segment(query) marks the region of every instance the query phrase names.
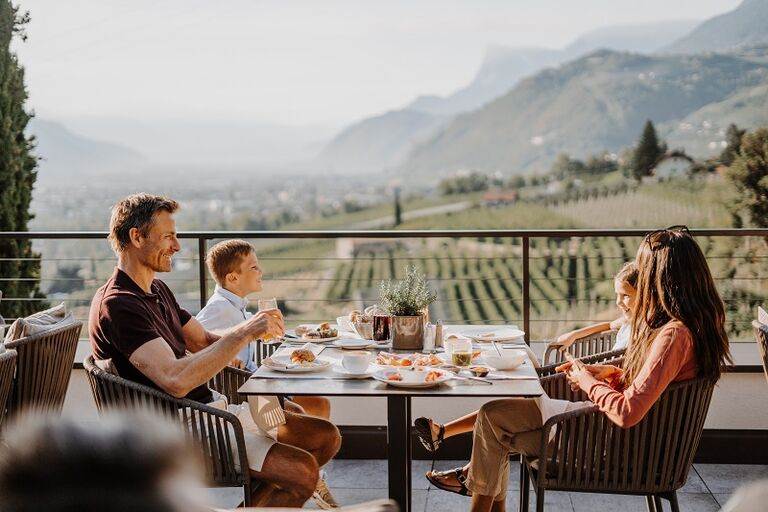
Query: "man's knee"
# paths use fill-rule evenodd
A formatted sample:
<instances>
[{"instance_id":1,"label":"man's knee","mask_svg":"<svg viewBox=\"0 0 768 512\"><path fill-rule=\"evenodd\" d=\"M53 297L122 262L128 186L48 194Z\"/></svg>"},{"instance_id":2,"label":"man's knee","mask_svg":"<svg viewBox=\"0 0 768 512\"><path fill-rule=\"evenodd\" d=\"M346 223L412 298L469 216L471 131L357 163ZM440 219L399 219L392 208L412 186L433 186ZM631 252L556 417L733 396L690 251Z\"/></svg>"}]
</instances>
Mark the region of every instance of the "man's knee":
<instances>
[{"instance_id":1,"label":"man's knee","mask_svg":"<svg viewBox=\"0 0 768 512\"><path fill-rule=\"evenodd\" d=\"M320 432L319 433L323 440L322 446L327 449L328 457L329 458L333 457L338 451L341 445L341 435L339 429L334 424L329 421L323 421L319 428Z\"/></svg>"}]
</instances>

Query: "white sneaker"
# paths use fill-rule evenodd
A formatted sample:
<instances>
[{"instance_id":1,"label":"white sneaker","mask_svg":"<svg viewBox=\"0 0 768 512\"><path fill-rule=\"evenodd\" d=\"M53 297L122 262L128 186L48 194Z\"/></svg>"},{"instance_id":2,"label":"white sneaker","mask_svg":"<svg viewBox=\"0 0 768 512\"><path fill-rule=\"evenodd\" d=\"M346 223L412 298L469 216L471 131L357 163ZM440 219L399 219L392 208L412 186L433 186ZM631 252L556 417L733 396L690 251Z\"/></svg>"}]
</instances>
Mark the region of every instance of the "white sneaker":
<instances>
[{"instance_id":1,"label":"white sneaker","mask_svg":"<svg viewBox=\"0 0 768 512\"><path fill-rule=\"evenodd\" d=\"M312 496L313 501L318 505L318 507L324 510L328 510L339 507L339 505L335 500L324 478L320 478L317 483L316 488Z\"/></svg>"}]
</instances>

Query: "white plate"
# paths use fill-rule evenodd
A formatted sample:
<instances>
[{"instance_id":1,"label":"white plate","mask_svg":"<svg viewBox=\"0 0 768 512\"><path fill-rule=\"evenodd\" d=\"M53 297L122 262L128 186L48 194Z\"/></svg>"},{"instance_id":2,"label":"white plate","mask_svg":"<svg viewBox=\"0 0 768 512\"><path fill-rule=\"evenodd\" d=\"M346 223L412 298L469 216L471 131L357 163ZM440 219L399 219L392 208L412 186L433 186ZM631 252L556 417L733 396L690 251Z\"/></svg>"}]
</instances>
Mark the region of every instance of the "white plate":
<instances>
[{"instance_id":1,"label":"white plate","mask_svg":"<svg viewBox=\"0 0 768 512\"><path fill-rule=\"evenodd\" d=\"M351 350L360 350L364 349L377 346L368 340L357 339L343 338L337 340L332 343L333 345L342 349Z\"/></svg>"},{"instance_id":2,"label":"white plate","mask_svg":"<svg viewBox=\"0 0 768 512\"><path fill-rule=\"evenodd\" d=\"M295 341L301 341L317 343L328 343L339 339L338 335L337 336L325 338L319 338L315 339L311 338L306 338L299 336ZM316 330L319 324L302 324L296 327L306 327L312 330ZM331 328L336 330L338 334L339 330L339 326L336 324L331 324ZM296 335L295 328L292 332L292 334Z\"/></svg>"},{"instance_id":3,"label":"white plate","mask_svg":"<svg viewBox=\"0 0 768 512\"><path fill-rule=\"evenodd\" d=\"M367 371L363 373L353 373L346 369L340 363L333 366L333 372L343 377L351 379L364 379L372 377L374 373L373 367L370 364Z\"/></svg>"},{"instance_id":4,"label":"white plate","mask_svg":"<svg viewBox=\"0 0 768 512\"><path fill-rule=\"evenodd\" d=\"M261 363L269 369L281 372L290 373L304 373L320 371L332 366L333 362L332 360L325 358L317 358L311 365L305 366L301 365L293 366L288 366L293 364L289 355L283 356L275 356L266 359Z\"/></svg>"},{"instance_id":5,"label":"white plate","mask_svg":"<svg viewBox=\"0 0 768 512\"><path fill-rule=\"evenodd\" d=\"M430 369L401 370L389 369L384 369L376 371L373 375L373 378L379 381L395 387L412 388L425 388L437 386L451 379L451 375L447 372ZM424 380L427 374L432 371L438 371L441 375L435 380L428 383ZM402 380L398 381L388 380L386 377L394 373L398 373L402 376Z\"/></svg>"},{"instance_id":6,"label":"white plate","mask_svg":"<svg viewBox=\"0 0 768 512\"><path fill-rule=\"evenodd\" d=\"M475 341L482 343L499 342L505 342L518 340L522 341L525 334L523 330L505 328L504 329L492 330L488 329L483 332L472 334L466 334ZM490 337L483 334L492 334Z\"/></svg>"},{"instance_id":7,"label":"white plate","mask_svg":"<svg viewBox=\"0 0 768 512\"><path fill-rule=\"evenodd\" d=\"M334 341L339 340L339 335L334 337L324 338L307 338L301 337L294 339L288 339L292 343L298 343L302 342L311 343L329 343Z\"/></svg>"}]
</instances>

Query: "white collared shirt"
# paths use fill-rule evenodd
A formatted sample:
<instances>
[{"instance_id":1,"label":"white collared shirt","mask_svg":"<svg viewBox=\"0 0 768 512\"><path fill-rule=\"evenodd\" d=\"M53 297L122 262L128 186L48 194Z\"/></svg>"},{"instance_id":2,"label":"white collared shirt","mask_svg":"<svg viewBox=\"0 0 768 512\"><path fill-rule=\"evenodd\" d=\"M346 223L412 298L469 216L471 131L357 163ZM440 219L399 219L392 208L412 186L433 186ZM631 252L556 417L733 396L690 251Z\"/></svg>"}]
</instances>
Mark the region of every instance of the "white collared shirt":
<instances>
[{"instance_id":1,"label":"white collared shirt","mask_svg":"<svg viewBox=\"0 0 768 512\"><path fill-rule=\"evenodd\" d=\"M243 298L217 285L213 294L203 309L195 317L207 331L221 331L234 327L253 315L246 310L249 302L247 298ZM242 348L237 357L245 362L247 370L252 372L256 370L256 365L252 343L248 344Z\"/></svg>"}]
</instances>

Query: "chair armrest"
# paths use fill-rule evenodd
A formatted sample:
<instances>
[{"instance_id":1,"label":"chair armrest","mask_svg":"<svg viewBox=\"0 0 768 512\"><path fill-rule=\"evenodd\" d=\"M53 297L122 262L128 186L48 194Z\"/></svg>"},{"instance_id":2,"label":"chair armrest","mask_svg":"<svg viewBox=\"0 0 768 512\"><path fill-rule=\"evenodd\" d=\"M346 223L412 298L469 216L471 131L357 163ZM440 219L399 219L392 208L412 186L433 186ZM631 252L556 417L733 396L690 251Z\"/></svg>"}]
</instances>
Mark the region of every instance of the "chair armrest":
<instances>
[{"instance_id":1,"label":"chair armrest","mask_svg":"<svg viewBox=\"0 0 768 512\"><path fill-rule=\"evenodd\" d=\"M581 358L609 351L615 345L617 330L608 330L578 339L569 346L568 350L574 357ZM565 360L563 355L556 350L562 345L551 341L546 348L543 359L543 366L560 363ZM550 362L550 357L553 353L555 356L554 361Z\"/></svg>"}]
</instances>

